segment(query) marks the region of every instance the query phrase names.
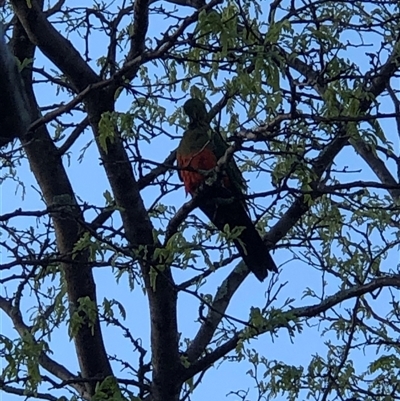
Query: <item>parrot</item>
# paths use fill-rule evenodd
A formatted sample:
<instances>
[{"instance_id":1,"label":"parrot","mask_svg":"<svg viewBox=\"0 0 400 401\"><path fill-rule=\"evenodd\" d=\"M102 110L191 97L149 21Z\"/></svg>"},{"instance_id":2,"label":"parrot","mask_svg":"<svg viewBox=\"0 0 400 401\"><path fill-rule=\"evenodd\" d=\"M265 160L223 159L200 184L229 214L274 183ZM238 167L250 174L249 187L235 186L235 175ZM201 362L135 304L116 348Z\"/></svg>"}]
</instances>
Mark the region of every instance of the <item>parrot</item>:
<instances>
[{"instance_id":1,"label":"parrot","mask_svg":"<svg viewBox=\"0 0 400 401\"><path fill-rule=\"evenodd\" d=\"M176 155L179 175L184 184L185 192L193 197L200 193L198 204L199 208L210 220L218 230L223 231L227 224L231 231L236 227L244 228L233 241L239 253L249 270L262 282L267 276L269 271L278 272L274 261L270 255L269 250L259 234L250 218L244 198L245 183L241 173L232 157L223 167L223 170L212 185L203 185L212 171L217 165L219 159L225 155L228 145L219 133L211 129L210 123L205 104L197 98L191 98L185 102L183 109L190 121L177 148Z\"/></svg>"}]
</instances>

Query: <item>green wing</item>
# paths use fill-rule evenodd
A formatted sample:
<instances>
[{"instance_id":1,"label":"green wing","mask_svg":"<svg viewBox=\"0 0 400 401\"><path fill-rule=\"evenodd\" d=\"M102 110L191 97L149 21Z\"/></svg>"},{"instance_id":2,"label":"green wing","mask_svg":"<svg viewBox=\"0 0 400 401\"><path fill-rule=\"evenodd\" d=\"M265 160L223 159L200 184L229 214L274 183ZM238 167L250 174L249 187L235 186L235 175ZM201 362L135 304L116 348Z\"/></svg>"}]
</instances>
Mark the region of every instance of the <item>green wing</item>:
<instances>
[{"instance_id":1,"label":"green wing","mask_svg":"<svg viewBox=\"0 0 400 401\"><path fill-rule=\"evenodd\" d=\"M246 191L246 185L243 177L236 163L232 157L228 163L225 167L227 173L236 190L242 192ZM219 159L224 156L225 153L229 146L225 141L219 132L215 130L212 130L212 139L217 159Z\"/></svg>"}]
</instances>

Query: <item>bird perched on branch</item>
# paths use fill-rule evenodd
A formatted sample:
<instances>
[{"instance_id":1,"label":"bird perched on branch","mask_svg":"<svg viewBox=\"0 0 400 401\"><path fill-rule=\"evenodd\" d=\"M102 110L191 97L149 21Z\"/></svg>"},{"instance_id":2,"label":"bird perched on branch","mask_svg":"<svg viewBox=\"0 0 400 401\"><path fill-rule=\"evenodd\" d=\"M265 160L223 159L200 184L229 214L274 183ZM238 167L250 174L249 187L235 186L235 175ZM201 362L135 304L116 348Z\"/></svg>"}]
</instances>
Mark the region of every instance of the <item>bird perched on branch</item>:
<instances>
[{"instance_id":1,"label":"bird perched on branch","mask_svg":"<svg viewBox=\"0 0 400 401\"><path fill-rule=\"evenodd\" d=\"M212 131L205 105L202 101L193 98L188 100L183 107L190 121L177 150L177 162L180 169L179 174L187 193L194 197L201 189L198 201L201 210L219 230L223 231L227 223L231 231L237 227L243 228L240 234L233 241L249 270L253 272L261 282L267 277L269 271L277 271L277 268L265 244L250 219L243 197L243 192L245 185L242 175L232 158L225 161L219 172L215 171L219 160L226 155L228 146L221 136L216 132ZM202 185L213 172L216 178L211 185Z\"/></svg>"}]
</instances>

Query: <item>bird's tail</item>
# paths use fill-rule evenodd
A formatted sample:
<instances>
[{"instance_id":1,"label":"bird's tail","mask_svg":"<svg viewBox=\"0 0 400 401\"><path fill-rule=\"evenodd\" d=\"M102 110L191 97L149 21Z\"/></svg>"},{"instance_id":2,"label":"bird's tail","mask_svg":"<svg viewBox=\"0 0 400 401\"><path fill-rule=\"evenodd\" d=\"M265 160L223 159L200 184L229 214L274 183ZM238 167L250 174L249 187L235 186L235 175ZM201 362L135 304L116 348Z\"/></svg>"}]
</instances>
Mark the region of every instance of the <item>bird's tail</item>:
<instances>
[{"instance_id":1,"label":"bird's tail","mask_svg":"<svg viewBox=\"0 0 400 401\"><path fill-rule=\"evenodd\" d=\"M268 276L268 271L277 272L278 270L276 265L270 254L268 249L253 225L251 227L247 226L238 238L234 242L240 254L250 271L256 276L258 280L262 281Z\"/></svg>"},{"instance_id":2,"label":"bird's tail","mask_svg":"<svg viewBox=\"0 0 400 401\"><path fill-rule=\"evenodd\" d=\"M228 200L230 193L225 191L223 188L218 188L218 197L217 199L215 191L212 197L207 198L200 202L200 208L210 219L219 230L223 231L226 224L232 229L236 227L246 227L234 242L240 254L250 271L252 271L261 282L267 277L269 271L277 272L277 268L272 258L269 253L269 249L263 241L250 218L243 202L235 200L232 201ZM225 202L219 202L218 199L226 199Z\"/></svg>"}]
</instances>

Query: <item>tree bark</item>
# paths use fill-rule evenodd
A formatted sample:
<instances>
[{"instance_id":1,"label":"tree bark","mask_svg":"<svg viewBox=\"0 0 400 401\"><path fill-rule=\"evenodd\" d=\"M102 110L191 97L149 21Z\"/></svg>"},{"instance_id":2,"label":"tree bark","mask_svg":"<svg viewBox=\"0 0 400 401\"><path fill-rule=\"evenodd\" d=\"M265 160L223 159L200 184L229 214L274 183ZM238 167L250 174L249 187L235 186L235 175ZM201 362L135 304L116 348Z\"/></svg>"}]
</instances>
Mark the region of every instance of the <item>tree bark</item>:
<instances>
[{"instance_id":1,"label":"tree bark","mask_svg":"<svg viewBox=\"0 0 400 401\"><path fill-rule=\"evenodd\" d=\"M52 216L59 253L67 259L71 260L74 246L80 237L82 229L77 221L83 221L83 216L76 201L75 196L62 162L61 157L46 128L43 124L34 131L22 136L21 140L28 158L31 169L40 187L47 206L60 207L61 212L54 213ZM102 378L112 375L112 370L104 347L99 318L89 324L87 316L82 316L85 322L76 333L74 340L81 372L82 378ZM82 252L74 258L74 262L65 262L61 265L64 271L71 316L75 313L79 305L79 300L87 298L95 305L97 304L95 285L91 269L87 264L87 252ZM21 24L17 22L14 29L12 44L15 56L22 62L27 59L33 59L35 47L28 38L26 32ZM32 85L32 75L30 70L26 69L23 73L24 82L29 106L30 121L34 121L40 117ZM89 394L94 395L96 381L90 380L86 385Z\"/></svg>"},{"instance_id":2,"label":"tree bark","mask_svg":"<svg viewBox=\"0 0 400 401\"><path fill-rule=\"evenodd\" d=\"M16 64L14 58L5 42L4 37L3 26L0 21L0 109L0 148L5 146L16 138L24 135L27 131L30 121L27 102L21 77Z\"/></svg>"}]
</instances>

